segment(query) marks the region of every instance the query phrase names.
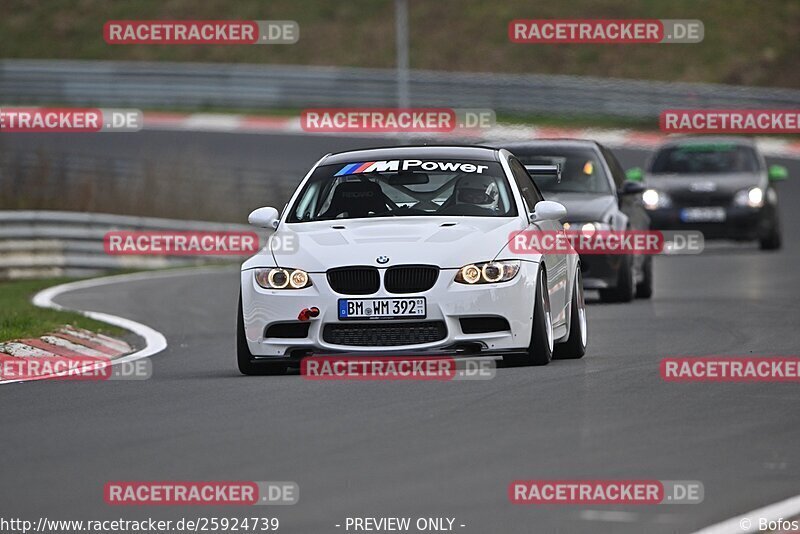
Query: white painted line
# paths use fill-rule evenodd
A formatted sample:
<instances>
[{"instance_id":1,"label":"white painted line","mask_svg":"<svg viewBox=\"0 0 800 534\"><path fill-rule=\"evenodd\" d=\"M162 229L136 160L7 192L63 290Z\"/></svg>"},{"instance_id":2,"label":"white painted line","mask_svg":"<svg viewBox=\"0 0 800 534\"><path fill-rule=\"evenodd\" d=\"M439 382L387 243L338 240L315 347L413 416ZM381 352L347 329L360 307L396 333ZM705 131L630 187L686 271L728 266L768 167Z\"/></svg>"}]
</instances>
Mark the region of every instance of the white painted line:
<instances>
[{"instance_id":1,"label":"white painted line","mask_svg":"<svg viewBox=\"0 0 800 534\"><path fill-rule=\"evenodd\" d=\"M216 114L196 113L190 115L184 122L183 126L188 130L219 131L226 131L237 130L242 123L242 116L231 114Z\"/></svg>"},{"instance_id":2,"label":"white painted line","mask_svg":"<svg viewBox=\"0 0 800 534\"><path fill-rule=\"evenodd\" d=\"M167 271L146 272L112 276L67 283L45 289L36 294L32 300L33 304L40 307L61 310L73 311L90 318L123 328L136 334L145 340L145 347L137 352L111 360L111 365L134 361L151 356L160 352L167 348L166 338L159 332L145 325L129 319L101 312L77 310L70 309L55 303L53 299L64 293L84 289L129 282L201 274L223 270L218 266L209 268L179 269ZM62 376L68 373L60 373L53 375L40 376L22 379L0 380L0 384L5 384L32 381ZM97 369L108 364L99 363Z\"/></svg>"},{"instance_id":3,"label":"white painted line","mask_svg":"<svg viewBox=\"0 0 800 534\"><path fill-rule=\"evenodd\" d=\"M696 532L693 534L726 534L759 532L759 520L764 519L769 522L778 520L792 518L800 513L800 494L785 500L735 517L714 525L712 525Z\"/></svg>"},{"instance_id":4,"label":"white painted line","mask_svg":"<svg viewBox=\"0 0 800 534\"><path fill-rule=\"evenodd\" d=\"M622 522L627 523L635 522L639 519L639 514L632 512L600 510L582 510L579 514L580 519L588 521Z\"/></svg>"}]
</instances>

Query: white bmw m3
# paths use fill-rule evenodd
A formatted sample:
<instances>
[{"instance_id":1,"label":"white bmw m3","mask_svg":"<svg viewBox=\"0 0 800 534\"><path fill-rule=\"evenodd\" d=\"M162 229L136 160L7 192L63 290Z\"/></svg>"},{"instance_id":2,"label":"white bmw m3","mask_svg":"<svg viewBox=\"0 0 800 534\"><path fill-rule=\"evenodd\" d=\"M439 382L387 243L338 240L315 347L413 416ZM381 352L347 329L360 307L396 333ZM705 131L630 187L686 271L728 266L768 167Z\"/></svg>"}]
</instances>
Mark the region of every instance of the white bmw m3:
<instances>
[{"instance_id":1,"label":"white bmw m3","mask_svg":"<svg viewBox=\"0 0 800 534\"><path fill-rule=\"evenodd\" d=\"M516 364L545 365L555 358L582 358L587 346L587 324L578 254L513 253L509 245L515 234L525 231L562 231L563 205L545 200L521 163L505 149L453 146L422 146L361 150L323 156L305 177L280 216L276 208L262 207L250 213L249 222L270 232L269 246L242 264L237 331L238 366L243 374L277 374L313 355L495 356Z\"/></svg>"}]
</instances>

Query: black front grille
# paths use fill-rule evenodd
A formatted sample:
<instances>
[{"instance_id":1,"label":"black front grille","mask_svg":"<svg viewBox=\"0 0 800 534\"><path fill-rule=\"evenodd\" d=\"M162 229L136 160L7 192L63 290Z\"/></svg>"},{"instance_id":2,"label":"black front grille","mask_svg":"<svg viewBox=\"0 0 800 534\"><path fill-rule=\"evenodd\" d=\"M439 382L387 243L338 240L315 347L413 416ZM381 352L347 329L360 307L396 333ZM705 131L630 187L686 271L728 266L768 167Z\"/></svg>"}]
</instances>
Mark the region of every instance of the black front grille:
<instances>
[{"instance_id":1,"label":"black front grille","mask_svg":"<svg viewBox=\"0 0 800 534\"><path fill-rule=\"evenodd\" d=\"M727 206L733 201L733 193L723 191L709 192L694 192L687 190L679 190L668 193L675 206Z\"/></svg>"},{"instance_id":2,"label":"black front grille","mask_svg":"<svg viewBox=\"0 0 800 534\"><path fill-rule=\"evenodd\" d=\"M327 272L327 279L332 289L338 293L350 295L366 295L375 293L378 291L380 283L378 269L371 267L345 267L341 268L332 269Z\"/></svg>"},{"instance_id":3,"label":"black front grille","mask_svg":"<svg viewBox=\"0 0 800 534\"><path fill-rule=\"evenodd\" d=\"M403 323L388 324L384 323L349 324L326 324L323 330L323 338L325 342L337 345L350 346L365 346L382 347L421 344L439 341L445 338L447 334L447 330L443 321L427 321L425 322Z\"/></svg>"},{"instance_id":4,"label":"black front grille","mask_svg":"<svg viewBox=\"0 0 800 534\"><path fill-rule=\"evenodd\" d=\"M384 285L387 291L391 293L414 293L426 291L432 288L436 282L439 274L439 270L436 266L413 265L406 265L404 266L397 266L387 269L384 279Z\"/></svg>"}]
</instances>

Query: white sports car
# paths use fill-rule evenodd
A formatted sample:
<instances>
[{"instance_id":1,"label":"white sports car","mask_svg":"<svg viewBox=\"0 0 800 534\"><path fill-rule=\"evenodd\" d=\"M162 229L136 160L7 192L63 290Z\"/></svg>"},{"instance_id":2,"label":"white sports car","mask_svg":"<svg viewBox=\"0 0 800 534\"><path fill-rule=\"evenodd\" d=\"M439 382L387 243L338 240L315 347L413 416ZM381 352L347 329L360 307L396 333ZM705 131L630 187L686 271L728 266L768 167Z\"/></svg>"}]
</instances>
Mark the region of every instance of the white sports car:
<instances>
[{"instance_id":1,"label":"white sports car","mask_svg":"<svg viewBox=\"0 0 800 534\"><path fill-rule=\"evenodd\" d=\"M479 147L425 146L372 149L326 155L308 172L280 216L276 208L259 208L249 215L250 224L271 231L270 245L242 265L237 334L238 367L245 374L279 374L312 354L496 356L517 364L545 365L555 358L581 358L587 345L586 316L578 254L513 253L509 245L514 235L525 230L561 231L565 207L545 200L521 163L508 150Z\"/></svg>"}]
</instances>

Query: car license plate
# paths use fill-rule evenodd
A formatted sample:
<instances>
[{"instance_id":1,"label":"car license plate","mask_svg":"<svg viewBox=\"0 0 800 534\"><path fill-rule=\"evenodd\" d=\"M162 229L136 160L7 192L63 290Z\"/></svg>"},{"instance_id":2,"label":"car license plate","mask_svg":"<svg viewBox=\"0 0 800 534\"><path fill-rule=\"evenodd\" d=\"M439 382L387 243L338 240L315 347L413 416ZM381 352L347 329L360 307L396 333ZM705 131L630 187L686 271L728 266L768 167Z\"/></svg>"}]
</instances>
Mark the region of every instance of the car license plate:
<instances>
[{"instance_id":1,"label":"car license plate","mask_svg":"<svg viewBox=\"0 0 800 534\"><path fill-rule=\"evenodd\" d=\"M699 207L697 208L684 208L681 212L681 220L688 223L695 222L723 222L726 218L726 212L724 207Z\"/></svg>"},{"instance_id":2,"label":"car license plate","mask_svg":"<svg viewBox=\"0 0 800 534\"><path fill-rule=\"evenodd\" d=\"M357 319L380 319L411 318L426 318L426 301L424 297L414 298L344 299L338 300L338 316L340 320Z\"/></svg>"}]
</instances>

